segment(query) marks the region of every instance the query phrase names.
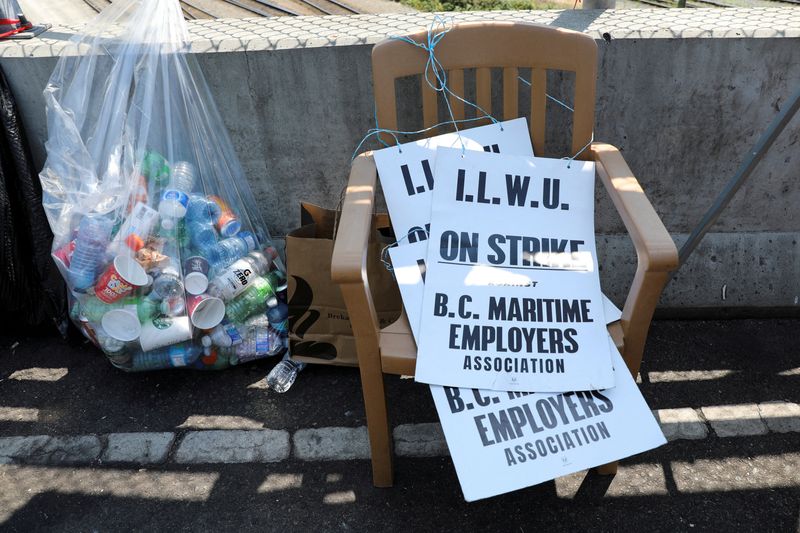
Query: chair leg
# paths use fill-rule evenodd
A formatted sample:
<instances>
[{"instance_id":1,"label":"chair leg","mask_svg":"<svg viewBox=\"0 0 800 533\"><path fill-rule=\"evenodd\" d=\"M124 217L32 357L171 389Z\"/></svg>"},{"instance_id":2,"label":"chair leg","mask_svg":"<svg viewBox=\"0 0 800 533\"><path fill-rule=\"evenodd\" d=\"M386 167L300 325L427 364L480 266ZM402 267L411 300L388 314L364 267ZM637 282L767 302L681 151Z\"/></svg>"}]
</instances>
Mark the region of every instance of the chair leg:
<instances>
[{"instance_id":1,"label":"chair leg","mask_svg":"<svg viewBox=\"0 0 800 533\"><path fill-rule=\"evenodd\" d=\"M613 462L596 467L598 474L603 475L614 475L617 473L618 465L618 460Z\"/></svg>"},{"instance_id":2,"label":"chair leg","mask_svg":"<svg viewBox=\"0 0 800 533\"><path fill-rule=\"evenodd\" d=\"M370 446L373 475L373 484L377 487L391 487L393 483L392 437L389 425L382 370L369 368L362 365L360 368Z\"/></svg>"}]
</instances>

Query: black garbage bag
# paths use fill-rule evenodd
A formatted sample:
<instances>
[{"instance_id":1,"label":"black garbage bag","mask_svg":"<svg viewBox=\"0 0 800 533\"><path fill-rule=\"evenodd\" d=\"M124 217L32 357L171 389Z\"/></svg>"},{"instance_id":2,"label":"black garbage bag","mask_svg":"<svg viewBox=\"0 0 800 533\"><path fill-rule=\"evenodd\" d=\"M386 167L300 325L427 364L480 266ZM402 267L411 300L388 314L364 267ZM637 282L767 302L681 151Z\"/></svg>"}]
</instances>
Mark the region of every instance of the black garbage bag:
<instances>
[{"instance_id":1,"label":"black garbage bag","mask_svg":"<svg viewBox=\"0 0 800 533\"><path fill-rule=\"evenodd\" d=\"M43 209L41 184L34 167L15 101L3 73L0 68L0 332L5 334L35 327L41 332L59 330L62 335L66 333L67 323L66 290L65 285L50 255L53 236Z\"/></svg>"}]
</instances>

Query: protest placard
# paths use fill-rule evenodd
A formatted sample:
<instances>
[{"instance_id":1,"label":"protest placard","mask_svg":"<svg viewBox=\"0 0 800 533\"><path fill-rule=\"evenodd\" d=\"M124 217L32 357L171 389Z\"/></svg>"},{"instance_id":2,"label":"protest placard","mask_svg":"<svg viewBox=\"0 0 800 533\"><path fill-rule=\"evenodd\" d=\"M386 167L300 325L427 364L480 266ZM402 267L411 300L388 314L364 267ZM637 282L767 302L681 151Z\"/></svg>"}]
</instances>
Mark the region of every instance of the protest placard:
<instances>
[{"instance_id":1,"label":"protest placard","mask_svg":"<svg viewBox=\"0 0 800 533\"><path fill-rule=\"evenodd\" d=\"M571 392L558 394L503 392L484 390L431 386L431 391L465 499L472 501L519 489L646 451L664 444L666 440L611 339L607 338L607 343L613 351L616 388L601 391Z\"/></svg>"},{"instance_id":2,"label":"protest placard","mask_svg":"<svg viewBox=\"0 0 800 533\"><path fill-rule=\"evenodd\" d=\"M432 384L485 389L539 392L603 389L614 386L597 266L594 236L594 165L590 162L558 160L439 148L436 157L436 186L434 192L416 370L416 381Z\"/></svg>"},{"instance_id":3,"label":"protest placard","mask_svg":"<svg viewBox=\"0 0 800 533\"><path fill-rule=\"evenodd\" d=\"M410 243L426 240L430 221L432 191L434 187L435 152L438 146L462 149L521 155L534 155L526 118L511 120L462 130L374 151L373 154L393 228L399 242L405 239Z\"/></svg>"},{"instance_id":4,"label":"protest placard","mask_svg":"<svg viewBox=\"0 0 800 533\"><path fill-rule=\"evenodd\" d=\"M401 295L403 303L414 338L419 342L419 324L422 308L426 270L425 260L427 255L428 240L411 243L405 243L389 248L388 252L391 260L391 264ZM605 319L607 324L617 321L621 318L621 311L604 293L602 296Z\"/></svg>"}]
</instances>

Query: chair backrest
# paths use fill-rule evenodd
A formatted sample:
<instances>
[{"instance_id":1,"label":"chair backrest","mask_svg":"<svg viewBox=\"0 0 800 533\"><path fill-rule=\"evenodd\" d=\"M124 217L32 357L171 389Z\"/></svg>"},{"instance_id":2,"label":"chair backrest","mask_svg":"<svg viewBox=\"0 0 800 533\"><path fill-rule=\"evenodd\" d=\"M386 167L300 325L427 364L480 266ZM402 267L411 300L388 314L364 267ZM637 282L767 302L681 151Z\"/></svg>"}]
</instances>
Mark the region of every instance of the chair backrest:
<instances>
[{"instance_id":1,"label":"chair backrest","mask_svg":"<svg viewBox=\"0 0 800 533\"><path fill-rule=\"evenodd\" d=\"M592 38L581 33L548 26L520 23L487 22L456 24L435 48L435 56L447 72L448 85L453 92L464 98L464 69L475 69L476 104L492 115L491 68L503 68L503 119L518 118L519 88L518 73L520 68L531 68L531 92L530 133L535 152L544 155L545 137L547 70L574 71L574 109L572 129L572 154L576 153L590 142L594 123L595 87L597 72L597 46ZM423 74L427 58L427 51L399 40L385 40L375 46L372 53L373 77L377 119L381 128L398 130L396 92L397 79ZM421 88L424 128L437 124L439 94L421 78ZM464 119L464 103L450 96L450 105L457 120ZM419 44L427 41L427 31L408 36ZM579 158L586 159L590 157L588 149Z\"/></svg>"}]
</instances>

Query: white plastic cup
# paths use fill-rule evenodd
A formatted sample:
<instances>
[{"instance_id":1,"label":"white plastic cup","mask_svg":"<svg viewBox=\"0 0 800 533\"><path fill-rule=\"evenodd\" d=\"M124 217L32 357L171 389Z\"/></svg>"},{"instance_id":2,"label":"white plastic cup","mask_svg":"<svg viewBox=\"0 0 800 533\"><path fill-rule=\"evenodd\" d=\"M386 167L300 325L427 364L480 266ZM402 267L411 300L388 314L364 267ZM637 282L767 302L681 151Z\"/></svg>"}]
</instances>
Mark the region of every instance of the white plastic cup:
<instances>
[{"instance_id":1,"label":"white plastic cup","mask_svg":"<svg viewBox=\"0 0 800 533\"><path fill-rule=\"evenodd\" d=\"M137 309L135 305L129 305L124 307L111 310L104 314L101 320L101 324L104 331L111 337L117 340L125 342L133 341L140 337L142 331L142 327L137 314Z\"/></svg>"},{"instance_id":2,"label":"white plastic cup","mask_svg":"<svg viewBox=\"0 0 800 533\"><path fill-rule=\"evenodd\" d=\"M189 315L193 325L200 329L211 329L220 324L225 315L225 304L221 299L205 294L190 296L187 302Z\"/></svg>"}]
</instances>

